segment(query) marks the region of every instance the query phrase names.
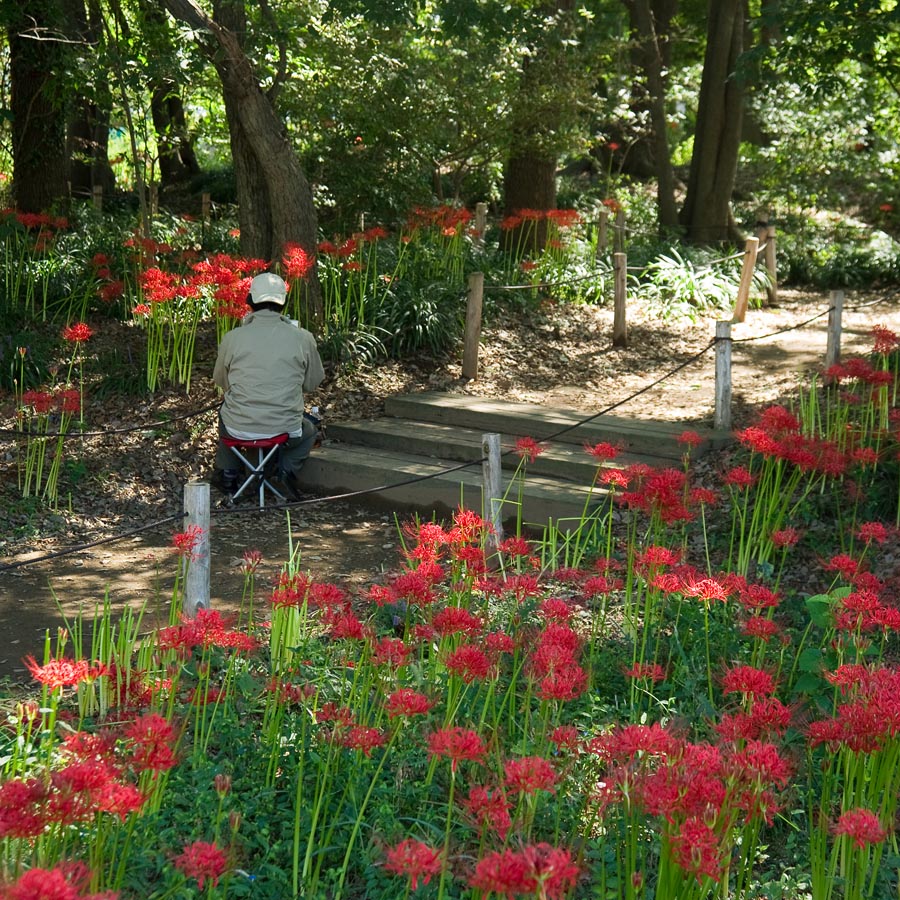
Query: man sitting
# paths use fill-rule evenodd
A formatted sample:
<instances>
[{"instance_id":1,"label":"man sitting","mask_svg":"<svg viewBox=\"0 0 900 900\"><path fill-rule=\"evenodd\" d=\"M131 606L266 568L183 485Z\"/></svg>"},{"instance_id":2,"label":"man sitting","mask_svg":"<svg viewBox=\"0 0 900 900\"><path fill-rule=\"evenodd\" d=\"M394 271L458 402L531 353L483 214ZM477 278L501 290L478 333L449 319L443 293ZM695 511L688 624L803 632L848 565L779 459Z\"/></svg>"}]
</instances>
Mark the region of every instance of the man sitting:
<instances>
[{"instance_id":1,"label":"man sitting","mask_svg":"<svg viewBox=\"0 0 900 900\"><path fill-rule=\"evenodd\" d=\"M287 286L277 274L266 273L253 277L247 302L251 309L240 326L226 333L220 344L213 374L214 382L225 392L220 412L220 432L234 438L252 440L288 433L289 438L282 448L280 477L291 496L298 500L296 475L309 455L316 438L316 427L305 416L304 392L313 391L322 381L325 374L313 335L281 314L286 302ZM223 471L223 487L229 495L237 489L242 464L232 450L219 442L215 465Z\"/></svg>"}]
</instances>

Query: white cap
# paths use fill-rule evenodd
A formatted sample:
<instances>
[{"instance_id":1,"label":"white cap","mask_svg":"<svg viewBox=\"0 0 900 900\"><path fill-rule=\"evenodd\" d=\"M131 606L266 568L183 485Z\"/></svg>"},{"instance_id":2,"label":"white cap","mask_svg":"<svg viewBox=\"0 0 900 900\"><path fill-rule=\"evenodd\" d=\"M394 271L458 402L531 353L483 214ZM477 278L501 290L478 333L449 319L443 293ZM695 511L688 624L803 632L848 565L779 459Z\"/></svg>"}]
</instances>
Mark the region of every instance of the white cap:
<instances>
[{"instance_id":1,"label":"white cap","mask_svg":"<svg viewBox=\"0 0 900 900\"><path fill-rule=\"evenodd\" d=\"M287 285L281 277L272 273L264 273L254 277L251 282L250 291L253 304L257 305L265 303L271 303L282 307L286 302Z\"/></svg>"}]
</instances>

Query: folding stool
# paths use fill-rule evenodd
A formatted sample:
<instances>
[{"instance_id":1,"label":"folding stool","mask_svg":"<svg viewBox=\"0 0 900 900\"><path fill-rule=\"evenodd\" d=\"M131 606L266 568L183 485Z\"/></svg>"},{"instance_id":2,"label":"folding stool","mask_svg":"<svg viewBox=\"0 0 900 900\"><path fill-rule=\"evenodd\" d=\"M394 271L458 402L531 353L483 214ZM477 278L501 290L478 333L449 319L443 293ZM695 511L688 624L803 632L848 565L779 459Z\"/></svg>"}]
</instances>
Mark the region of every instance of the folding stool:
<instances>
[{"instance_id":1,"label":"folding stool","mask_svg":"<svg viewBox=\"0 0 900 900\"><path fill-rule=\"evenodd\" d=\"M288 432L271 437L253 440L235 438L229 435L222 435L221 440L223 444L231 449L244 465L246 472L246 477L232 497L234 501L254 485L258 484L259 507L264 509L265 501L264 491L267 487L282 503L288 499L266 478L266 467L274 457L278 455L281 447L286 443L289 437ZM251 462L250 451L257 450L256 462Z\"/></svg>"}]
</instances>

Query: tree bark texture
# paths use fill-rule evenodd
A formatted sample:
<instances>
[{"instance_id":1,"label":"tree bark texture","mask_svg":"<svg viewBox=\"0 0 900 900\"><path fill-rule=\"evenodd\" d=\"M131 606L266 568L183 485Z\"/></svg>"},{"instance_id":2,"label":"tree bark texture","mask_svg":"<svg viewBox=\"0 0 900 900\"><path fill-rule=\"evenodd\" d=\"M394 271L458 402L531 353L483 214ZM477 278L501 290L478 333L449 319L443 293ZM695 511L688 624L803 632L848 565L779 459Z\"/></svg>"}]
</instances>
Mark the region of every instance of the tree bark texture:
<instances>
[{"instance_id":1,"label":"tree bark texture","mask_svg":"<svg viewBox=\"0 0 900 900\"><path fill-rule=\"evenodd\" d=\"M688 240L697 243L708 243L741 238L731 215L731 198L735 180L743 114L744 87L735 74L738 59L744 48L745 0L709 0L707 41L698 107L698 112L686 199L680 215Z\"/></svg>"},{"instance_id":2,"label":"tree bark texture","mask_svg":"<svg viewBox=\"0 0 900 900\"><path fill-rule=\"evenodd\" d=\"M650 153L657 181L658 210L660 228L675 229L679 224L675 193L675 179L668 142L668 121L666 113L666 72L670 55L666 33L677 8L677 3L672 0L626 0L635 44L632 56L646 83L646 98L644 102L651 122Z\"/></svg>"},{"instance_id":3,"label":"tree bark texture","mask_svg":"<svg viewBox=\"0 0 900 900\"><path fill-rule=\"evenodd\" d=\"M313 253L317 243L317 220L310 187L299 161L288 141L284 127L267 95L263 92L250 60L244 52L238 35L206 14L193 0L162 0L173 16L211 35L215 43L213 49L206 45L207 55L213 60L221 80L229 118L236 117L237 126L229 125L233 137L238 126L255 163L263 190L254 197L252 211L268 210L271 226L266 247L251 247L249 242L260 238L263 229L253 229L245 238L242 224L241 252L262 257L274 262L279 260L286 243L296 243ZM307 278L307 289L300 313L305 322L321 322L322 311L320 287L315 267ZM225 0L217 5L217 14L224 16L228 5L242 7L241 0ZM231 11L231 15L241 15L241 8Z\"/></svg>"},{"instance_id":4,"label":"tree bark texture","mask_svg":"<svg viewBox=\"0 0 900 900\"><path fill-rule=\"evenodd\" d=\"M43 0L16 7L9 15L8 30L10 61L13 167L13 193L17 208L27 212L44 212L67 197L67 162L65 136L65 114L56 77L62 70L62 44L46 39L46 29L57 29L63 20L61 7L53 0Z\"/></svg>"}]
</instances>

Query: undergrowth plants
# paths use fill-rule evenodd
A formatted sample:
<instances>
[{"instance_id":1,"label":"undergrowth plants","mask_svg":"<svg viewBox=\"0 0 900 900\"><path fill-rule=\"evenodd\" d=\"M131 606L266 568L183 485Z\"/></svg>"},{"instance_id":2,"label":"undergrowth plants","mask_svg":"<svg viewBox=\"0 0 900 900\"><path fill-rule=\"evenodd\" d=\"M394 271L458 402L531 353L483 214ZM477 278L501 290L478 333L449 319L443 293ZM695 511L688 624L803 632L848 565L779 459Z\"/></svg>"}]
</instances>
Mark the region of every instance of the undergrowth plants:
<instances>
[{"instance_id":1,"label":"undergrowth plants","mask_svg":"<svg viewBox=\"0 0 900 900\"><path fill-rule=\"evenodd\" d=\"M181 589L199 535L190 529L172 539L179 572L167 609L113 617L109 601L99 607L90 631L76 621L27 666L41 687L40 699L7 702L0 760L0 858L3 896L60 898L291 897L318 898L602 898L612 900L753 900L763 897L857 900L895 895L898 883L895 817L900 787L896 577L888 566L897 544L897 527L871 517L873 494L897 490L881 481L882 465L898 453L897 336L882 328L878 355L847 368L892 374L861 379L859 403L843 397L852 379L762 416L718 492L692 483L694 435L684 434L685 465L669 470L616 466L615 446L588 447L610 496L586 509L580 533L512 534L489 553L489 524L462 508L446 523L417 521L403 526L399 569L361 591L318 580L292 555L272 586L257 585L258 552L247 551L242 568L245 602L236 623L209 609L183 619ZM822 560L789 594L779 584L805 534L797 518L813 503L846 507L836 527L815 536ZM521 473L543 448L523 438ZM885 419L862 406L880 406L884 390L891 399ZM817 429L831 419L841 424L835 435ZM859 450L878 447L860 468ZM613 503L625 526L612 528ZM849 480L860 503L846 503ZM829 403L850 405L832 416Z\"/></svg>"}]
</instances>

